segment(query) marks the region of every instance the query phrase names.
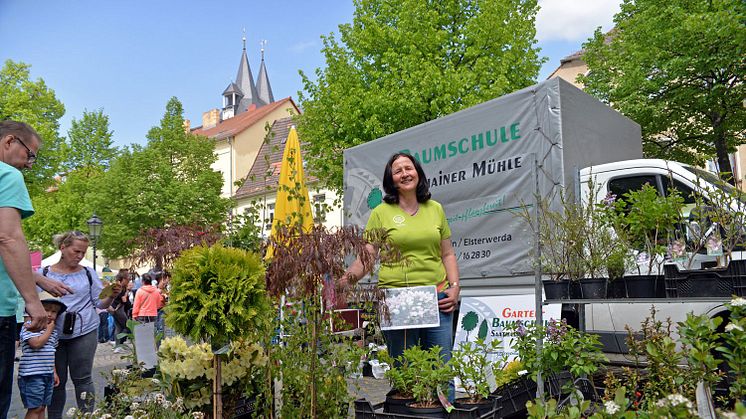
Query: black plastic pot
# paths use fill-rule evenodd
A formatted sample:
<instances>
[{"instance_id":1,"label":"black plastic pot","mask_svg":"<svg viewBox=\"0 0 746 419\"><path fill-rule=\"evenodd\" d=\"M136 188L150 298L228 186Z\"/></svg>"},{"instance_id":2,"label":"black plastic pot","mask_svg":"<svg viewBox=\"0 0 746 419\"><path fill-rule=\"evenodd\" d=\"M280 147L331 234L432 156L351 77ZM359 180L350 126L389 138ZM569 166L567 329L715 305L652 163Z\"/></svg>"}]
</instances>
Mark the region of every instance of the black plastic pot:
<instances>
[{"instance_id":1,"label":"black plastic pot","mask_svg":"<svg viewBox=\"0 0 746 419\"><path fill-rule=\"evenodd\" d=\"M581 298L586 299L602 299L606 298L607 290L607 286L608 278L588 278L580 280L579 284L581 292Z\"/></svg>"},{"instance_id":2,"label":"black plastic pot","mask_svg":"<svg viewBox=\"0 0 746 419\"><path fill-rule=\"evenodd\" d=\"M384 413L392 413L407 414L409 411L406 405L414 401L414 398L397 398L398 392L392 389L387 394L384 403Z\"/></svg>"},{"instance_id":3,"label":"black plastic pot","mask_svg":"<svg viewBox=\"0 0 746 419\"><path fill-rule=\"evenodd\" d=\"M542 281L544 289L545 297L548 300L556 300L567 299L571 298L570 289L571 282L567 280L556 281L550 280L544 280Z\"/></svg>"},{"instance_id":4,"label":"black plastic pot","mask_svg":"<svg viewBox=\"0 0 746 419\"><path fill-rule=\"evenodd\" d=\"M480 402L476 403L470 402L468 398L463 398L459 399L456 399L453 404L456 408L468 410L476 408L478 416L481 417L494 410L496 400L491 398L484 399Z\"/></svg>"},{"instance_id":5,"label":"black plastic pot","mask_svg":"<svg viewBox=\"0 0 746 419\"><path fill-rule=\"evenodd\" d=\"M661 286L664 284L662 275L638 275L636 276L625 276L624 279L626 283L627 293L627 298L656 298L665 296L665 289ZM663 292L661 292L661 288L663 288Z\"/></svg>"},{"instance_id":6,"label":"black plastic pot","mask_svg":"<svg viewBox=\"0 0 746 419\"><path fill-rule=\"evenodd\" d=\"M439 405L434 407L417 407L413 406L414 402L406 404L408 411L407 413L414 416L428 418L440 418L445 419L447 413L443 407Z\"/></svg>"}]
</instances>

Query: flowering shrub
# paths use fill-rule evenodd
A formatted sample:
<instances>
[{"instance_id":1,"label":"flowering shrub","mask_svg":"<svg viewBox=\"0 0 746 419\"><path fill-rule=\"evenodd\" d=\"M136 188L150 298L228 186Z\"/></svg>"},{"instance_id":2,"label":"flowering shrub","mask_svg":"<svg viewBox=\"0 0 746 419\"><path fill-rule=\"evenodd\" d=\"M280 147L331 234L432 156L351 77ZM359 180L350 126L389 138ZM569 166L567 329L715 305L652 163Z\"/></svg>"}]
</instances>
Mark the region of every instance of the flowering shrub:
<instances>
[{"instance_id":1,"label":"flowering shrub","mask_svg":"<svg viewBox=\"0 0 746 419\"><path fill-rule=\"evenodd\" d=\"M574 379L584 375L591 375L597 371L601 362L605 361L597 335L584 333L568 325L566 320L558 320L550 319L545 327L532 323L528 324L518 323L512 326L515 336L514 346L518 352L518 356L530 373L534 380L539 369L545 374L554 374L568 370ZM541 358L536 355L536 341L538 337L544 338Z\"/></svg>"},{"instance_id":2,"label":"flowering shrub","mask_svg":"<svg viewBox=\"0 0 746 419\"><path fill-rule=\"evenodd\" d=\"M159 366L162 377L172 397L183 398L186 408L205 408L211 401L211 384L214 376L213 355L209 344L205 343L188 346L182 337L164 338L159 350L160 362ZM231 408L244 394L252 392L254 385L262 368L267 362L263 350L259 345L240 340L231 344L229 352L223 357L221 381L223 394L224 411L230 413Z\"/></svg>"},{"instance_id":3,"label":"flowering shrub","mask_svg":"<svg viewBox=\"0 0 746 419\"><path fill-rule=\"evenodd\" d=\"M432 406L436 404L438 399L437 392L440 390L446 393L448 384L453 377L452 371L447 366L440 353L441 348L438 346L434 346L427 350L421 349L418 345L405 349L402 356L406 363L416 372L412 379L412 393L416 401L422 406Z\"/></svg>"},{"instance_id":4,"label":"flowering shrub","mask_svg":"<svg viewBox=\"0 0 746 419\"><path fill-rule=\"evenodd\" d=\"M493 364L488 358L488 354L492 352L496 352L499 348L501 341L494 339L488 344L482 338L474 342L462 342L459 346L457 350L453 351L451 359L449 363L456 376L460 381L471 402L479 402L489 396L490 392L490 387L488 381L487 376ZM496 360L495 365L501 364L505 359L500 360ZM494 373L502 372L499 370Z\"/></svg>"}]
</instances>

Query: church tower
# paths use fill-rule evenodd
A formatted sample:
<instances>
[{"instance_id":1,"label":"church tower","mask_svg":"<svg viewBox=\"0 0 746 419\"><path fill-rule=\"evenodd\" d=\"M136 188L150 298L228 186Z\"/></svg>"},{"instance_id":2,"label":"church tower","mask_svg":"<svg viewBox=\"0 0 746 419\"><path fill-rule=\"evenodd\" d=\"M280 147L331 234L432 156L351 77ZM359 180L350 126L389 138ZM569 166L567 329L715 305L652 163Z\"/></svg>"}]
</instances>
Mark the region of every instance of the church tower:
<instances>
[{"instance_id":1,"label":"church tower","mask_svg":"<svg viewBox=\"0 0 746 419\"><path fill-rule=\"evenodd\" d=\"M258 98L262 103L264 105L274 102L274 98L268 76L264 58L264 52L267 41L263 40L261 43L261 62L256 84L256 89Z\"/></svg>"}]
</instances>

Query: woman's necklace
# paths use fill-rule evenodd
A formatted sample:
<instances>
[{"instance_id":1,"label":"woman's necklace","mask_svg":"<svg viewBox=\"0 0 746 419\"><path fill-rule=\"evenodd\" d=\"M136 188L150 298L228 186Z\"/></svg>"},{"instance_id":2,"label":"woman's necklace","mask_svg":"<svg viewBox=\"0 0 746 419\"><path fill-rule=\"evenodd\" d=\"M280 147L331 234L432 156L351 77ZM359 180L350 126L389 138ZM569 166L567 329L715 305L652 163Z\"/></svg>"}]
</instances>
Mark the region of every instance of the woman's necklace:
<instances>
[{"instance_id":1,"label":"woman's necklace","mask_svg":"<svg viewBox=\"0 0 746 419\"><path fill-rule=\"evenodd\" d=\"M413 209L409 208L406 208L400 204L400 208L411 216L415 216L418 212L419 208L419 203L417 202Z\"/></svg>"}]
</instances>

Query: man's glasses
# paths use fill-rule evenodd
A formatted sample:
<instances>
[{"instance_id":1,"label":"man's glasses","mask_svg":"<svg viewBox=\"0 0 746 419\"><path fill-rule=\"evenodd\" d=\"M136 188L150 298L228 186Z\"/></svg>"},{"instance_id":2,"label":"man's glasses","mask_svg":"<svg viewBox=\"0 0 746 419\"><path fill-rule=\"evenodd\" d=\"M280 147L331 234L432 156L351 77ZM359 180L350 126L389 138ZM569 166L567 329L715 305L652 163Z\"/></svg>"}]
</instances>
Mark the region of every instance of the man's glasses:
<instances>
[{"instance_id":1,"label":"man's glasses","mask_svg":"<svg viewBox=\"0 0 746 419\"><path fill-rule=\"evenodd\" d=\"M27 151L27 162L30 163L34 163L37 159L37 155L33 152L31 150L21 139L15 136L13 138L19 142Z\"/></svg>"}]
</instances>

